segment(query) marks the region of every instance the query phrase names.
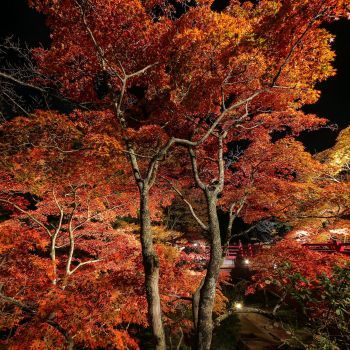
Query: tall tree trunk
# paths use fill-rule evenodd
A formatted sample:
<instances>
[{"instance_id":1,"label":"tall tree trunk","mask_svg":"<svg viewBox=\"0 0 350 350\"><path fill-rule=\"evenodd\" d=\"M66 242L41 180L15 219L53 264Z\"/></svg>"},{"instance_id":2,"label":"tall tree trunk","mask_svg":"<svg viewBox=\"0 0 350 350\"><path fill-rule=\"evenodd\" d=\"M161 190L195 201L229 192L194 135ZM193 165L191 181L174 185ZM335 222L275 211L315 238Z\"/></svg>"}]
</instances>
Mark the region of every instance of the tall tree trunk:
<instances>
[{"instance_id":1,"label":"tall tree trunk","mask_svg":"<svg viewBox=\"0 0 350 350\"><path fill-rule=\"evenodd\" d=\"M200 293L198 316L197 335L196 344L198 350L209 350L211 346L213 327L212 315L215 297L216 286L222 262L222 251L219 222L216 207L217 197L217 193L206 190L206 198L208 210L210 240L211 246L210 258L205 279L202 287Z\"/></svg>"},{"instance_id":2,"label":"tall tree trunk","mask_svg":"<svg viewBox=\"0 0 350 350\"><path fill-rule=\"evenodd\" d=\"M162 319L159 290L159 259L154 249L151 227L151 222L149 206L149 190L146 186L140 193L140 216L141 238L143 262L145 273L145 284L148 307L148 316L149 322L152 328L154 347L155 350L162 350L166 349L165 334Z\"/></svg>"}]
</instances>

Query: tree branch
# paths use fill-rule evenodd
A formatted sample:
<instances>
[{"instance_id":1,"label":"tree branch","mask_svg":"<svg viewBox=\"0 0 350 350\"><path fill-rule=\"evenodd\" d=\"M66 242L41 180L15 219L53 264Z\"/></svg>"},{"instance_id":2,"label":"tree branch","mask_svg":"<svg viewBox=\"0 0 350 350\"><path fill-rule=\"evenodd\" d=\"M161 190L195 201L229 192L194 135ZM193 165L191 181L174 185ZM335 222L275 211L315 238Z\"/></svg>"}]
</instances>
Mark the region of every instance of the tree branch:
<instances>
[{"instance_id":1,"label":"tree branch","mask_svg":"<svg viewBox=\"0 0 350 350\"><path fill-rule=\"evenodd\" d=\"M90 264L96 263L102 261L102 259L94 259L96 260L91 260L79 263L74 269L69 272L69 275L71 275L78 269L85 265Z\"/></svg>"},{"instance_id":2,"label":"tree branch","mask_svg":"<svg viewBox=\"0 0 350 350\"><path fill-rule=\"evenodd\" d=\"M275 85L281 74L284 68L288 63L291 57L296 49L302 41L303 39L316 21L322 14L321 10L324 3L324 1L322 1L317 14L314 16L308 24L306 28L302 33L297 40L292 46L290 50L278 70L271 83L271 87L277 87Z\"/></svg>"},{"instance_id":3,"label":"tree branch","mask_svg":"<svg viewBox=\"0 0 350 350\"><path fill-rule=\"evenodd\" d=\"M13 76L10 75L3 72L0 72L0 77L4 78L5 79L9 80L19 85L33 89L37 90L41 92L46 92L46 90L42 88L32 84L24 82L24 81L18 79Z\"/></svg>"},{"instance_id":4,"label":"tree branch","mask_svg":"<svg viewBox=\"0 0 350 350\"><path fill-rule=\"evenodd\" d=\"M182 200L188 207L193 217L201 227L202 229L206 231L208 230L208 226L203 223L201 219L197 216L192 205L191 204L184 196L180 191L180 190L175 187L168 179L162 176L161 176L172 188L180 197Z\"/></svg>"},{"instance_id":5,"label":"tree branch","mask_svg":"<svg viewBox=\"0 0 350 350\"><path fill-rule=\"evenodd\" d=\"M227 233L227 244L228 244L232 237L232 230L234 221L237 217L243 208L245 204L247 197L247 195L246 195L240 200L238 209L234 211L235 205L236 207L237 202L235 202L230 205L229 212L229 222L227 228L226 235Z\"/></svg>"},{"instance_id":6,"label":"tree branch","mask_svg":"<svg viewBox=\"0 0 350 350\"><path fill-rule=\"evenodd\" d=\"M22 213L26 215L33 221L36 223L46 231L49 235L51 238L51 233L49 229L48 229L46 225L45 225L29 213L25 210L20 207L16 204L8 200L2 199L0 199L0 202L5 203L6 203L12 206Z\"/></svg>"},{"instance_id":7,"label":"tree branch","mask_svg":"<svg viewBox=\"0 0 350 350\"><path fill-rule=\"evenodd\" d=\"M51 238L51 251L50 253L53 266L53 276L54 276L53 280L53 284L56 285L57 281L57 277L56 256L56 242L58 235L61 230L64 214L63 208L59 203L56 196L55 191L53 188L53 195L55 203L59 210L60 214L59 221L56 228L54 233Z\"/></svg>"},{"instance_id":8,"label":"tree branch","mask_svg":"<svg viewBox=\"0 0 350 350\"><path fill-rule=\"evenodd\" d=\"M197 163L196 154L192 147L189 147L188 149L191 161L192 167L193 172L196 184L203 190L206 190L206 186L201 180L199 176L198 166Z\"/></svg>"},{"instance_id":9,"label":"tree branch","mask_svg":"<svg viewBox=\"0 0 350 350\"><path fill-rule=\"evenodd\" d=\"M223 189L224 185L224 179L225 175L224 171L225 171L224 167L223 150L223 140L226 136L226 132L225 132L221 135L219 135L218 140L218 154L217 163L219 174L219 181L216 190L219 194Z\"/></svg>"}]
</instances>

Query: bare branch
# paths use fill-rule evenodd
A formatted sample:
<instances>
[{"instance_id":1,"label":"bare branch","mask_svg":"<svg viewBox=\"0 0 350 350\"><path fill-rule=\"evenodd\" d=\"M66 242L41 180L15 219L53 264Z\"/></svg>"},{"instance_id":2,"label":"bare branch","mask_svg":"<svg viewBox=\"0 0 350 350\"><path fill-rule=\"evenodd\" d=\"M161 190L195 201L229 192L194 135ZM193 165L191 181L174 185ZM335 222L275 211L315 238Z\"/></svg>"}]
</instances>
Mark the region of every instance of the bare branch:
<instances>
[{"instance_id":1,"label":"bare branch","mask_svg":"<svg viewBox=\"0 0 350 350\"><path fill-rule=\"evenodd\" d=\"M77 196L77 188L76 190L75 188L73 192L74 200L73 208L70 215L68 227L69 237L69 251L68 258L66 264L66 276L70 275L71 270L70 269L74 253L75 245L74 233L73 224L73 220L75 212L78 207ZM88 213L87 217L89 218L89 210Z\"/></svg>"},{"instance_id":2,"label":"bare branch","mask_svg":"<svg viewBox=\"0 0 350 350\"><path fill-rule=\"evenodd\" d=\"M11 81L14 82L19 85L37 90L41 92L46 92L46 90L40 87L23 81L18 79L13 76L9 74L3 73L5 72L0 72L0 77Z\"/></svg>"},{"instance_id":3,"label":"bare branch","mask_svg":"<svg viewBox=\"0 0 350 350\"><path fill-rule=\"evenodd\" d=\"M29 112L24 109L19 103L8 94L7 95L6 91L4 91L2 92L4 96L5 96L14 104L26 115L28 116L29 114Z\"/></svg>"},{"instance_id":4,"label":"bare branch","mask_svg":"<svg viewBox=\"0 0 350 350\"><path fill-rule=\"evenodd\" d=\"M57 276L56 255L56 241L59 233L60 233L62 225L64 214L63 208L58 201L56 195L54 188L53 190L53 195L55 203L60 213L59 221L56 228L54 233L51 237L51 249L50 254L52 262L53 270L53 284L56 285L57 281Z\"/></svg>"},{"instance_id":5,"label":"bare branch","mask_svg":"<svg viewBox=\"0 0 350 350\"><path fill-rule=\"evenodd\" d=\"M74 269L69 272L69 275L72 275L75 271L83 266L88 265L86 264L91 264L96 263L102 261L102 259L94 259L96 260L91 260L79 263Z\"/></svg>"},{"instance_id":6,"label":"bare branch","mask_svg":"<svg viewBox=\"0 0 350 350\"><path fill-rule=\"evenodd\" d=\"M34 315L37 313L32 308L26 305L20 301L11 297L7 296L1 292L0 293L0 298L6 302L14 305L18 307L22 310L30 314Z\"/></svg>"},{"instance_id":7,"label":"bare branch","mask_svg":"<svg viewBox=\"0 0 350 350\"><path fill-rule=\"evenodd\" d=\"M197 163L196 154L194 150L190 147L188 149L191 161L192 167L193 172L196 183L202 190L204 190L206 189L206 185L202 182L199 176L198 166Z\"/></svg>"},{"instance_id":8,"label":"bare branch","mask_svg":"<svg viewBox=\"0 0 350 350\"><path fill-rule=\"evenodd\" d=\"M226 136L227 135L226 132L224 133L218 137L218 153L217 164L219 172L219 181L216 190L218 193L222 191L224 186L225 167L223 155L223 140Z\"/></svg>"},{"instance_id":9,"label":"bare branch","mask_svg":"<svg viewBox=\"0 0 350 350\"><path fill-rule=\"evenodd\" d=\"M141 75L151 68L158 64L158 62L156 62L154 63L149 65L141 69L140 70L125 76L126 80L127 79L137 76Z\"/></svg>"},{"instance_id":10,"label":"bare branch","mask_svg":"<svg viewBox=\"0 0 350 350\"><path fill-rule=\"evenodd\" d=\"M229 212L229 222L227 228L227 244L228 244L232 237L232 230L234 221L237 217L243 208L246 202L247 196L246 194L239 202L240 203L234 202L230 205ZM237 204L239 205L237 209L235 210L234 210Z\"/></svg>"},{"instance_id":11,"label":"bare branch","mask_svg":"<svg viewBox=\"0 0 350 350\"><path fill-rule=\"evenodd\" d=\"M78 0L75 0L75 2L80 11L83 22L86 30L87 30L88 34L90 37L96 50L102 66L103 70L106 70L107 64L105 57L104 52L100 45L98 43L92 31L87 22L85 11L83 7L79 2Z\"/></svg>"},{"instance_id":12,"label":"bare branch","mask_svg":"<svg viewBox=\"0 0 350 350\"><path fill-rule=\"evenodd\" d=\"M0 202L8 204L12 206L22 213L26 215L33 221L36 223L46 231L49 235L51 238L51 233L47 226L37 219L27 211L23 209L16 204L8 200L2 199L0 199Z\"/></svg>"},{"instance_id":13,"label":"bare branch","mask_svg":"<svg viewBox=\"0 0 350 350\"><path fill-rule=\"evenodd\" d=\"M180 327L180 338L176 348L176 350L180 350L181 348L182 342L184 337L184 333L183 332L182 327Z\"/></svg>"},{"instance_id":14,"label":"bare branch","mask_svg":"<svg viewBox=\"0 0 350 350\"><path fill-rule=\"evenodd\" d=\"M201 219L197 216L192 205L191 204L177 188L166 178L162 176L161 176L172 188L180 197L183 201L188 207L193 217L201 227L202 229L206 231L208 230L208 226L203 223Z\"/></svg>"}]
</instances>

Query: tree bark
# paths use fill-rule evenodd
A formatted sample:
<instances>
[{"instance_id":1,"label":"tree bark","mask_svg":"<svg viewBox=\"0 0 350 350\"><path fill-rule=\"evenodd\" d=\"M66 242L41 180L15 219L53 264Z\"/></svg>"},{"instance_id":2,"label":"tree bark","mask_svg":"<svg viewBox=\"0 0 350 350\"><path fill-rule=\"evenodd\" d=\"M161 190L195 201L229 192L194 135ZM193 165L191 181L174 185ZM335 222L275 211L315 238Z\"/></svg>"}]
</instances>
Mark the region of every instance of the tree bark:
<instances>
[{"instance_id":1,"label":"tree bark","mask_svg":"<svg viewBox=\"0 0 350 350\"><path fill-rule=\"evenodd\" d=\"M142 247L143 262L145 274L145 282L146 294L148 305L148 316L149 322L152 328L154 345L154 350L162 350L166 349L165 334L162 319L159 290L159 259L154 249L151 227L151 222L149 206L149 190L146 186L140 193L140 228L141 230L140 235Z\"/></svg>"},{"instance_id":2,"label":"tree bark","mask_svg":"<svg viewBox=\"0 0 350 350\"><path fill-rule=\"evenodd\" d=\"M198 287L192 297L192 310L194 329L196 330L198 326L198 316L200 297L200 292L204 282L205 276L201 281L200 285Z\"/></svg>"},{"instance_id":3,"label":"tree bark","mask_svg":"<svg viewBox=\"0 0 350 350\"><path fill-rule=\"evenodd\" d=\"M212 340L213 324L212 314L215 298L216 286L222 262L222 249L219 223L216 205L217 199L217 195L216 191L212 192L209 190L206 191L206 198L208 210L210 240L211 246L210 258L205 279L202 287L200 293L198 316L198 322L196 336L196 346L198 350L210 350Z\"/></svg>"}]
</instances>

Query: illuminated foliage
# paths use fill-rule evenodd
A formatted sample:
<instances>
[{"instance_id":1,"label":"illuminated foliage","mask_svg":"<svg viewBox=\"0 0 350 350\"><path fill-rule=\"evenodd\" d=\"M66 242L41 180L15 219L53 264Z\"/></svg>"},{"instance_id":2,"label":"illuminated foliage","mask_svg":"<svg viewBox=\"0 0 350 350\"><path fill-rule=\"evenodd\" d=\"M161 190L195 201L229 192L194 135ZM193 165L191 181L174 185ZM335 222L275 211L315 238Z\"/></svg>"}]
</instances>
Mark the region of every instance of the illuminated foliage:
<instances>
[{"instance_id":1,"label":"illuminated foliage","mask_svg":"<svg viewBox=\"0 0 350 350\"><path fill-rule=\"evenodd\" d=\"M16 147L23 143L31 147L19 148L18 155L7 154L3 176L6 181L10 178L14 185L5 189L5 199L19 191L32 193L42 197L54 189L53 180L61 185L56 191L68 201L66 185L93 192L94 210L100 212L118 205L114 214L139 217L149 325L152 329L154 349L163 350L166 346L158 282L161 271L159 262L163 260L153 242L151 220L160 218L161 209L171 203L172 196L166 196L174 183L190 192L195 187L193 197L199 192L207 208L207 217L202 220L196 216L212 247L206 277L201 288L195 336L198 349L210 349L213 326L212 317L216 287L222 256L220 228L217 212L218 204L231 213L230 220L241 215L248 223L270 216L284 217L301 209L302 197L317 192L320 184L316 174L324 168L293 139L302 131L313 129L326 123L323 119L301 113L299 109L306 103L313 103L320 97L315 84L335 74L331 64L334 57L331 45L332 36L320 25L348 14L349 0L328 0L320 1L302 0L243 2L234 0L220 13L212 11L212 1L204 0L186 6L187 1L95 0L30 0L29 5L46 15L51 35L51 46L47 49L39 48L32 51L41 75L31 83L53 87L70 100L89 103L92 112L74 111L61 126L54 123L56 118L52 112L37 112L42 119L39 124L53 127L62 138L43 135L44 145L33 130ZM231 151L231 145L245 140L248 145L242 154L225 162L224 156ZM18 172L30 188L19 190ZM36 166L17 172L25 161ZM285 132L287 137L274 140L273 135ZM32 128L28 118L26 128ZM23 136L14 134L20 140Z\"/></svg>"}]
</instances>

